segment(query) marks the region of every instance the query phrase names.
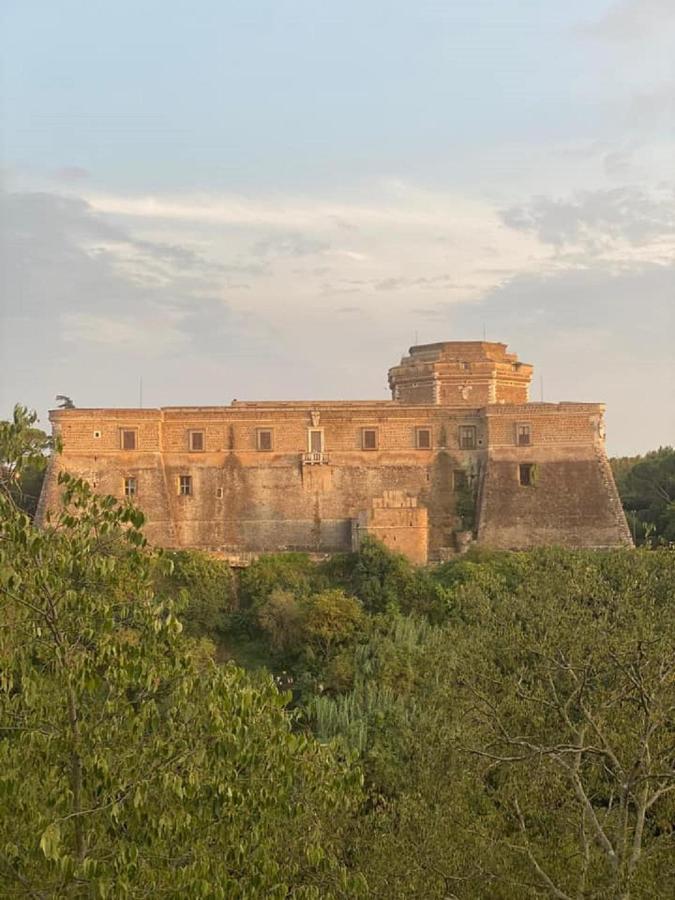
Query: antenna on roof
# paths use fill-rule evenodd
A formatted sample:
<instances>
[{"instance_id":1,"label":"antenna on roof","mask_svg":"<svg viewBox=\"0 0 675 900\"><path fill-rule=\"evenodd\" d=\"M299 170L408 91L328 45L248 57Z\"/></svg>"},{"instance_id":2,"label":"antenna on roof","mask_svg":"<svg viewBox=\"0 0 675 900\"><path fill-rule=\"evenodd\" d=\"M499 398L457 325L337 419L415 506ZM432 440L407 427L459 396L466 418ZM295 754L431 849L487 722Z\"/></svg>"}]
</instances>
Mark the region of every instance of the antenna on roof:
<instances>
[{"instance_id":1,"label":"antenna on roof","mask_svg":"<svg viewBox=\"0 0 675 900\"><path fill-rule=\"evenodd\" d=\"M484 342L487 340L486 335L486 327L484 322L483 325L483 340Z\"/></svg>"},{"instance_id":2,"label":"antenna on roof","mask_svg":"<svg viewBox=\"0 0 675 900\"><path fill-rule=\"evenodd\" d=\"M417 345L418 343L418 332L419 331L415 330L414 335L414 345Z\"/></svg>"},{"instance_id":3,"label":"antenna on roof","mask_svg":"<svg viewBox=\"0 0 675 900\"><path fill-rule=\"evenodd\" d=\"M544 380L543 375L540 375L540 401L544 403Z\"/></svg>"},{"instance_id":4,"label":"antenna on roof","mask_svg":"<svg viewBox=\"0 0 675 900\"><path fill-rule=\"evenodd\" d=\"M139 407L143 409L143 380L141 375L139 378Z\"/></svg>"}]
</instances>

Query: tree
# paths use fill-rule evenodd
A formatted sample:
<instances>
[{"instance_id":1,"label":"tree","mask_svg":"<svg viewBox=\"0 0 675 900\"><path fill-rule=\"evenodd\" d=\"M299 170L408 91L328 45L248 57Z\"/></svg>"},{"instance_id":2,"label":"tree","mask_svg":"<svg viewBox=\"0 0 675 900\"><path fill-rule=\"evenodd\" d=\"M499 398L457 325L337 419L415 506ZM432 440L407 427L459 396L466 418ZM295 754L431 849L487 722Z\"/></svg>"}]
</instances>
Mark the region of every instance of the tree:
<instances>
[{"instance_id":1,"label":"tree","mask_svg":"<svg viewBox=\"0 0 675 900\"><path fill-rule=\"evenodd\" d=\"M336 557L323 566L322 571L334 586L338 586L361 601L365 610L370 613L398 610L423 613L436 622L443 618L446 610L447 596L442 586L425 570L414 566L401 554L393 552L376 539L367 536L362 542L358 552Z\"/></svg>"},{"instance_id":2,"label":"tree","mask_svg":"<svg viewBox=\"0 0 675 900\"><path fill-rule=\"evenodd\" d=\"M675 544L675 448L663 447L642 457L612 459L612 465L621 499L636 541L641 544L652 545Z\"/></svg>"},{"instance_id":3,"label":"tree","mask_svg":"<svg viewBox=\"0 0 675 900\"><path fill-rule=\"evenodd\" d=\"M453 615L443 627L393 629L359 651L354 690L343 697L310 702L308 713L319 734L341 734L363 757L371 812L362 825L354 859L366 874L373 896L443 898L587 898L670 897L674 888L670 855L675 817L675 776L672 753L675 660L672 598L675 594L675 557L669 551L596 553L547 550L510 557L508 567L502 556L465 566L453 589Z\"/></svg>"},{"instance_id":4,"label":"tree","mask_svg":"<svg viewBox=\"0 0 675 900\"><path fill-rule=\"evenodd\" d=\"M473 740L460 739L463 750L484 760L485 772L499 784L501 822L514 831L502 844L511 854L515 870L528 871L541 890L558 899L603 895L623 900L631 895L656 896L665 888L668 833L675 809L673 801L672 716L675 675L672 606L675 572L671 554L663 553L654 558L622 552L595 557L582 553L573 558L547 551L518 594L509 598L509 611L491 604L480 607L488 638L467 649L459 663L464 669L462 692ZM470 672L466 668L469 652L473 661ZM558 852L551 847L554 834Z\"/></svg>"},{"instance_id":5,"label":"tree","mask_svg":"<svg viewBox=\"0 0 675 900\"><path fill-rule=\"evenodd\" d=\"M14 408L11 420L0 421L0 490L18 506L32 517L35 512L47 463L47 452L59 449L56 441L34 426L38 418L36 413L17 403Z\"/></svg>"},{"instance_id":6,"label":"tree","mask_svg":"<svg viewBox=\"0 0 675 900\"><path fill-rule=\"evenodd\" d=\"M197 550L166 551L164 558L170 560L172 566L170 575L158 578L158 591L176 597L183 591L185 602L182 613L182 620L188 634L197 637L205 637L218 642L226 632L235 603L234 596L234 578L229 563Z\"/></svg>"},{"instance_id":7,"label":"tree","mask_svg":"<svg viewBox=\"0 0 675 900\"><path fill-rule=\"evenodd\" d=\"M358 797L358 771L310 738L293 733L285 702L269 676L253 678L234 666L218 667L197 655L181 632L180 602L156 596L153 578L163 558L144 547L141 512L96 494L82 481L61 475L65 508L48 530L37 531L5 495L0 493L0 870L4 897L318 897L359 894L361 881L350 876L341 858L344 832Z\"/></svg>"}]
</instances>

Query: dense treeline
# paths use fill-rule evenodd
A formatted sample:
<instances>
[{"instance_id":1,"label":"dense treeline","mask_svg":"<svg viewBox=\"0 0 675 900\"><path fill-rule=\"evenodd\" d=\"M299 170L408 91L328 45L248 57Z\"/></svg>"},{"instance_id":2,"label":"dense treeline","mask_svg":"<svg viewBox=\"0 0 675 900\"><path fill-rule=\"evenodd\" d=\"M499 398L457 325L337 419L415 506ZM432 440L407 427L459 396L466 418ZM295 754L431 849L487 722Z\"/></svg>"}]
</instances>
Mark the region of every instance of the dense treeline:
<instances>
[{"instance_id":1,"label":"dense treeline","mask_svg":"<svg viewBox=\"0 0 675 900\"><path fill-rule=\"evenodd\" d=\"M614 458L610 461L625 512L636 544L650 546L675 545L675 450L671 447L662 447L643 456Z\"/></svg>"},{"instance_id":2,"label":"dense treeline","mask_svg":"<svg viewBox=\"0 0 675 900\"><path fill-rule=\"evenodd\" d=\"M592 552L475 553L435 568L418 569L371 541L358 552L315 563L302 553L265 556L238 573L204 553L152 551L144 545L140 512L95 494L79 480L64 477L65 510L44 532L35 530L8 488L0 492L0 879L5 897L228 897L535 898L667 898L675 888L671 858L675 809L673 761L675 553L671 550ZM0 451L17 478L42 450L21 439L32 424L22 420L0 434Z\"/></svg>"}]
</instances>

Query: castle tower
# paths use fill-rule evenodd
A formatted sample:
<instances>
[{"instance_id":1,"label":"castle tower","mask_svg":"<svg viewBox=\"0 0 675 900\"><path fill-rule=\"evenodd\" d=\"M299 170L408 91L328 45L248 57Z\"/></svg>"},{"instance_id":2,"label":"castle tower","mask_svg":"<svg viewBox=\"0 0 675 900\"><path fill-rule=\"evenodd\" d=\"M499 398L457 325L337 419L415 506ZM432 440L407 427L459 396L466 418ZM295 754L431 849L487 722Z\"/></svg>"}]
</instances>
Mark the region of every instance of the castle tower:
<instances>
[{"instance_id":1,"label":"castle tower","mask_svg":"<svg viewBox=\"0 0 675 900\"><path fill-rule=\"evenodd\" d=\"M450 407L481 407L491 404L519 404L528 402L528 390L532 375L532 365L519 362L516 354L508 353L506 344L473 340L472 342L445 342L413 346L399 364L389 370L389 383L393 399L407 404L429 404Z\"/></svg>"}]
</instances>

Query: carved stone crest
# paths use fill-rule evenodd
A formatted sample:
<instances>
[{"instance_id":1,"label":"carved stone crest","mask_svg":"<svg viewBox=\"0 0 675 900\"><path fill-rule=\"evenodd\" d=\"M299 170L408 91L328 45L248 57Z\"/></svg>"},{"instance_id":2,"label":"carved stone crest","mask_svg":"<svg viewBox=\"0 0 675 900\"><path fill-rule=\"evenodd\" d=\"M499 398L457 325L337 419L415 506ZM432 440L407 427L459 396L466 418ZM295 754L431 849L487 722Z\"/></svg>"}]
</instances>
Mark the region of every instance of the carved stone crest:
<instances>
[{"instance_id":1,"label":"carved stone crest","mask_svg":"<svg viewBox=\"0 0 675 900\"><path fill-rule=\"evenodd\" d=\"M313 428L317 428L320 423L320 410L310 410L310 416L311 424Z\"/></svg>"},{"instance_id":2,"label":"carved stone crest","mask_svg":"<svg viewBox=\"0 0 675 900\"><path fill-rule=\"evenodd\" d=\"M472 385L466 383L459 386L458 389L462 399L467 400L469 399L469 395L473 387Z\"/></svg>"}]
</instances>

